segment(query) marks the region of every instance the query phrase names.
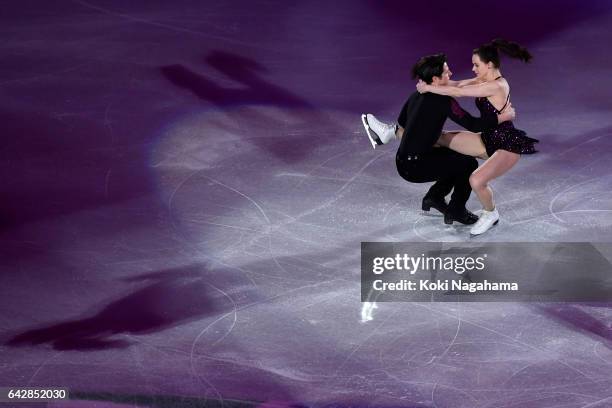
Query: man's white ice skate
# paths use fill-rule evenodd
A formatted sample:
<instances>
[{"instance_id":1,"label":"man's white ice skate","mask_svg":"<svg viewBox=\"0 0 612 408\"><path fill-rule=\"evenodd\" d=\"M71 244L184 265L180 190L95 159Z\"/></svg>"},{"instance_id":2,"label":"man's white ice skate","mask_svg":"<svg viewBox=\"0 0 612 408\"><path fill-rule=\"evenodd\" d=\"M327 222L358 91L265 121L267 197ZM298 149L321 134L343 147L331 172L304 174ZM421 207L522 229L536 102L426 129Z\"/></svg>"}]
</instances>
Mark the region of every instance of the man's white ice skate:
<instances>
[{"instance_id":1,"label":"man's white ice skate","mask_svg":"<svg viewBox=\"0 0 612 408\"><path fill-rule=\"evenodd\" d=\"M378 145L386 144L394 138L395 136L396 127L392 125L389 125L379 121L374 115L370 114L362 114L361 116L362 122L368 136L374 149Z\"/></svg>"}]
</instances>

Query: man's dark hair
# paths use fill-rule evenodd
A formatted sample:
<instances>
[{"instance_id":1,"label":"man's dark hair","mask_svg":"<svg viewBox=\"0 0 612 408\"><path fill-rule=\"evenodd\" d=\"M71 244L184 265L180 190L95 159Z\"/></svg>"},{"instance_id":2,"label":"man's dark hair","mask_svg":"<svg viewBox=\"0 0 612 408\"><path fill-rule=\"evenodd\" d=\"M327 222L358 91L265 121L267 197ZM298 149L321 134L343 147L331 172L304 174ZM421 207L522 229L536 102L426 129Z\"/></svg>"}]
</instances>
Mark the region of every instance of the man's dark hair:
<instances>
[{"instance_id":1,"label":"man's dark hair","mask_svg":"<svg viewBox=\"0 0 612 408\"><path fill-rule=\"evenodd\" d=\"M439 54L431 55L422 57L412 68L412 79L420 79L424 81L428 84L431 84L433 76L441 77L444 70L444 64L446 61L446 55L441 53Z\"/></svg>"}]
</instances>

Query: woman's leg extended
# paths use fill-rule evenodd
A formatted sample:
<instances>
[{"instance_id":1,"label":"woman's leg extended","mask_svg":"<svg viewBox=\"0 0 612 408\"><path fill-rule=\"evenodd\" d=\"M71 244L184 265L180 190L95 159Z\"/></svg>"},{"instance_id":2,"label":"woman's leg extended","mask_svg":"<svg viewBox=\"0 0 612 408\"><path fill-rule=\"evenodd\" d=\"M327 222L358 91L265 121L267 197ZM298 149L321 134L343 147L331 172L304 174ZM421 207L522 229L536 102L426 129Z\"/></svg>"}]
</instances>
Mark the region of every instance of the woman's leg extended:
<instances>
[{"instance_id":1,"label":"woman's leg extended","mask_svg":"<svg viewBox=\"0 0 612 408\"><path fill-rule=\"evenodd\" d=\"M404 128L399 125L398 124L395 134L395 136L397 140L401 140L404 132Z\"/></svg>"},{"instance_id":2,"label":"woman's leg extended","mask_svg":"<svg viewBox=\"0 0 612 408\"><path fill-rule=\"evenodd\" d=\"M469 180L471 186L473 190L477 195L485 210L492 211L495 207L493 199L492 191L488 185L489 182L505 173L513 167L518 161L521 155L504 150L497 150L489 159L472 173Z\"/></svg>"},{"instance_id":3,"label":"woman's leg extended","mask_svg":"<svg viewBox=\"0 0 612 408\"><path fill-rule=\"evenodd\" d=\"M437 144L451 149L455 151L469 156L485 158L487 157L485 147L479 134L466 131L461 131L457 132L443 132L438 140Z\"/></svg>"}]
</instances>

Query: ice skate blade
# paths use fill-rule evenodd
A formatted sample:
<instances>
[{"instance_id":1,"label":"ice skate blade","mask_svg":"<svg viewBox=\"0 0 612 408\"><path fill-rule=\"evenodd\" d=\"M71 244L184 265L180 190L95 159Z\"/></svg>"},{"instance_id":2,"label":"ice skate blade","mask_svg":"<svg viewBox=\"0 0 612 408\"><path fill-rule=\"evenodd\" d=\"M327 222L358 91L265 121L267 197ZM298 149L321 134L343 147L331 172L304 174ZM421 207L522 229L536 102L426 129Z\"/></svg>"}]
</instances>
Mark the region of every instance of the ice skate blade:
<instances>
[{"instance_id":1,"label":"ice skate blade","mask_svg":"<svg viewBox=\"0 0 612 408\"><path fill-rule=\"evenodd\" d=\"M367 121L366 114L362 114L361 117L364 128L369 139L372 145L373 149L375 149L377 145L381 145L383 144L379 137L372 131L371 130Z\"/></svg>"}]
</instances>

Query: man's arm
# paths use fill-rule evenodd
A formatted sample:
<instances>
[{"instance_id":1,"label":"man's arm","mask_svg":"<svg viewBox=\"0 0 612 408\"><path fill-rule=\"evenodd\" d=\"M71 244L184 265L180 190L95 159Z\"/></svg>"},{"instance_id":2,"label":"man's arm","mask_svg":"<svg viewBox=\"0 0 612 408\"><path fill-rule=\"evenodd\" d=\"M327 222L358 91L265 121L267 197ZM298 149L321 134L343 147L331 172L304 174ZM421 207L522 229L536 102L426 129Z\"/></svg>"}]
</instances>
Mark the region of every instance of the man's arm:
<instances>
[{"instance_id":1,"label":"man's arm","mask_svg":"<svg viewBox=\"0 0 612 408\"><path fill-rule=\"evenodd\" d=\"M468 130L474 132L482 132L483 130L492 128L503 121L512 120L515 116L514 109L510 106L506 107L503 112L495 117L475 117L461 107L455 99L450 98L448 117L456 123Z\"/></svg>"}]
</instances>

